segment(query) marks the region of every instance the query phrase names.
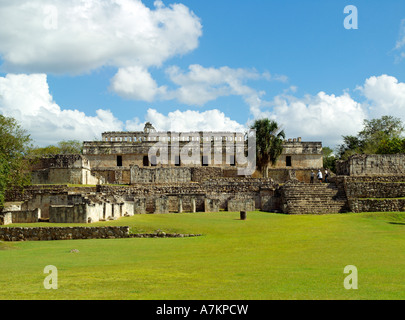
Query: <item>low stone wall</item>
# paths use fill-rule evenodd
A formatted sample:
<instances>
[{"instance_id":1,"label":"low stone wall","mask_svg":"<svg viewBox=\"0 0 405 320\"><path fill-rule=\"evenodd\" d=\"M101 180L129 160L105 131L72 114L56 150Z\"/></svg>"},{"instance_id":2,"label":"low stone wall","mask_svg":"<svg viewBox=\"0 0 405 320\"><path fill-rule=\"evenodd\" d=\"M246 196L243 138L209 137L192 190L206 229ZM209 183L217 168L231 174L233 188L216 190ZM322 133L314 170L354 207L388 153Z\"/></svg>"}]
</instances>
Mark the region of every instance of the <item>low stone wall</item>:
<instances>
[{"instance_id":1,"label":"low stone wall","mask_svg":"<svg viewBox=\"0 0 405 320\"><path fill-rule=\"evenodd\" d=\"M49 211L49 222L54 223L89 223L88 219L87 204L77 204L75 205L60 205L50 206Z\"/></svg>"},{"instance_id":2,"label":"low stone wall","mask_svg":"<svg viewBox=\"0 0 405 320\"><path fill-rule=\"evenodd\" d=\"M21 241L60 240L85 239L104 239L125 238L129 238L129 226L125 226L121 227L49 227L27 228L16 228L0 227L0 241Z\"/></svg>"},{"instance_id":3,"label":"low stone wall","mask_svg":"<svg viewBox=\"0 0 405 320\"><path fill-rule=\"evenodd\" d=\"M219 199L210 199L206 198L204 201L204 211L207 212L217 212L219 211L219 207L220 201Z\"/></svg>"},{"instance_id":4,"label":"low stone wall","mask_svg":"<svg viewBox=\"0 0 405 320\"><path fill-rule=\"evenodd\" d=\"M191 169L192 179L192 181L196 182L200 182L204 181L208 179L212 179L224 176L224 169L220 167L194 167L189 169ZM231 174L229 169L228 171L227 169L227 174Z\"/></svg>"},{"instance_id":5,"label":"low stone wall","mask_svg":"<svg viewBox=\"0 0 405 320\"><path fill-rule=\"evenodd\" d=\"M363 212L401 212L405 211L405 199L380 199L382 200L376 199L349 199L349 204L351 211L356 213Z\"/></svg>"},{"instance_id":6,"label":"low stone wall","mask_svg":"<svg viewBox=\"0 0 405 320\"><path fill-rule=\"evenodd\" d=\"M405 196L405 183L399 183L391 182L393 183L385 182L352 182L346 181L346 193L348 198L399 198Z\"/></svg>"},{"instance_id":7,"label":"low stone wall","mask_svg":"<svg viewBox=\"0 0 405 320\"><path fill-rule=\"evenodd\" d=\"M381 154L362 154L360 155L355 155L351 156L348 160L344 161L337 161L336 166L338 176L339 175L359 176L368 175L393 175L398 174L402 175L405 174L405 154L391 154L387 155Z\"/></svg>"},{"instance_id":8,"label":"low stone wall","mask_svg":"<svg viewBox=\"0 0 405 320\"><path fill-rule=\"evenodd\" d=\"M174 168L166 168L162 167L154 168L141 168L137 166L131 166L131 184L142 183L177 183L175 182L184 183L191 182L192 177L191 168L180 168L182 167Z\"/></svg>"},{"instance_id":9,"label":"low stone wall","mask_svg":"<svg viewBox=\"0 0 405 320\"><path fill-rule=\"evenodd\" d=\"M255 211L255 200L253 199L230 199L228 202L228 210L229 212L248 211Z\"/></svg>"},{"instance_id":10,"label":"low stone wall","mask_svg":"<svg viewBox=\"0 0 405 320\"><path fill-rule=\"evenodd\" d=\"M36 223L41 217L41 210L39 209L36 209L32 210L16 211L4 212L2 213L0 219L0 225L6 225L16 223Z\"/></svg>"},{"instance_id":11,"label":"low stone wall","mask_svg":"<svg viewBox=\"0 0 405 320\"><path fill-rule=\"evenodd\" d=\"M282 212L282 202L281 193L279 189L277 190L268 189L268 190L265 189L260 192L260 208L262 211L269 212Z\"/></svg>"},{"instance_id":12,"label":"low stone wall","mask_svg":"<svg viewBox=\"0 0 405 320\"><path fill-rule=\"evenodd\" d=\"M157 233L152 233L134 234L130 234L129 237L132 238L176 238L195 237L202 236L202 234L186 234L170 233L161 232Z\"/></svg>"},{"instance_id":13,"label":"low stone wall","mask_svg":"<svg viewBox=\"0 0 405 320\"><path fill-rule=\"evenodd\" d=\"M34 195L45 194L59 194L68 193L69 189L68 185L34 185L32 186L28 186L24 189L11 189L7 190L5 196L7 201L13 202L14 201L25 201L31 199Z\"/></svg>"}]
</instances>

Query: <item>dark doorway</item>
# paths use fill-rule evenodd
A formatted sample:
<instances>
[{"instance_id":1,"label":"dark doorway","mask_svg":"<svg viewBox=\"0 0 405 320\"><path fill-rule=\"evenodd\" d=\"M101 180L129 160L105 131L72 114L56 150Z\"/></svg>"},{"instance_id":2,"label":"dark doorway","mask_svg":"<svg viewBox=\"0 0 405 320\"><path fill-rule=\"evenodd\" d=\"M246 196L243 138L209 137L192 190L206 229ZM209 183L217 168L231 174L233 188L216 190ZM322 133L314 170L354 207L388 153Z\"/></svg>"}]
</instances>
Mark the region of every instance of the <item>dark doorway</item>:
<instances>
[{"instance_id":1,"label":"dark doorway","mask_svg":"<svg viewBox=\"0 0 405 320\"><path fill-rule=\"evenodd\" d=\"M291 167L292 165L292 157L290 156L286 156L286 165L287 167Z\"/></svg>"},{"instance_id":2,"label":"dark doorway","mask_svg":"<svg viewBox=\"0 0 405 320\"><path fill-rule=\"evenodd\" d=\"M120 156L117 156L117 165L118 167L122 167L122 156L118 155Z\"/></svg>"},{"instance_id":3,"label":"dark doorway","mask_svg":"<svg viewBox=\"0 0 405 320\"><path fill-rule=\"evenodd\" d=\"M149 159L147 155L143 157L143 166L145 167L149 166Z\"/></svg>"}]
</instances>

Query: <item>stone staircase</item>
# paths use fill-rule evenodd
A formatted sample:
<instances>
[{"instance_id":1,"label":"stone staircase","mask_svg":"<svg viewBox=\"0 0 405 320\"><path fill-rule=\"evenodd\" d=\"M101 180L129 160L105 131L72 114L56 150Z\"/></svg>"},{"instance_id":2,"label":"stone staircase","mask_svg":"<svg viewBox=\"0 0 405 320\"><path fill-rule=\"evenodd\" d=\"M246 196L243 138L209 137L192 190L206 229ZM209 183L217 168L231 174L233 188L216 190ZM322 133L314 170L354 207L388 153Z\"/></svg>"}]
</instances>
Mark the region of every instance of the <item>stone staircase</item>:
<instances>
[{"instance_id":1,"label":"stone staircase","mask_svg":"<svg viewBox=\"0 0 405 320\"><path fill-rule=\"evenodd\" d=\"M295 182L296 183L288 183L281 187L282 201L282 208L284 213L291 214L315 214L338 213L349 212L350 210L345 191L342 185L337 186L335 183L321 183L323 184L316 183L312 184Z\"/></svg>"}]
</instances>

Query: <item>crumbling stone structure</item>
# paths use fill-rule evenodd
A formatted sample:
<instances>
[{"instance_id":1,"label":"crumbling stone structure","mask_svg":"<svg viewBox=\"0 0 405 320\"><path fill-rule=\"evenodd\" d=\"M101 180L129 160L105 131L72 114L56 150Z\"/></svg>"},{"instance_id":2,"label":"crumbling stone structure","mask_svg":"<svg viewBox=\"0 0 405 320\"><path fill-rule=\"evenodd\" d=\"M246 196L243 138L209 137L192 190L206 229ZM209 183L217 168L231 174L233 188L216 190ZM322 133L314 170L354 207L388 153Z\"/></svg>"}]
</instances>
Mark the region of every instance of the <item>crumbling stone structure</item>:
<instances>
[{"instance_id":1,"label":"crumbling stone structure","mask_svg":"<svg viewBox=\"0 0 405 320\"><path fill-rule=\"evenodd\" d=\"M310 171L322 168L322 144L318 142L302 142L301 138L285 140L283 152L276 166L270 169L268 179L238 175L238 170L245 165L236 158L237 150L247 153L245 136L241 133L223 132L198 132L183 134L174 132L157 133L151 124L147 124L143 132L110 132L102 134L102 142L83 142L83 155L56 156L39 161L33 169L33 178L35 183L61 183L65 185L32 186L20 194L18 190L11 190L8 195L9 200L22 202L18 209L5 212L1 215L0 224L43 220L61 223L89 223L139 214L160 214L190 212L247 211L258 210L291 214L335 213L369 211L402 210L405 194L405 155L361 155L351 157L348 161L338 163L337 175L325 184L309 184ZM180 153L188 146L192 153L197 150L201 155L196 162L186 162L187 155ZM157 143L167 147L160 148L154 159L149 152ZM160 158L167 150L168 163L158 163ZM72 184L95 184L91 187L66 186Z\"/></svg>"},{"instance_id":2,"label":"crumbling stone structure","mask_svg":"<svg viewBox=\"0 0 405 320\"><path fill-rule=\"evenodd\" d=\"M90 162L86 157L78 154L72 155L58 155L36 159L31 161L31 178L33 184L61 184L63 183L91 185L99 184L104 182L104 180L95 176L91 171Z\"/></svg>"},{"instance_id":3,"label":"crumbling stone structure","mask_svg":"<svg viewBox=\"0 0 405 320\"><path fill-rule=\"evenodd\" d=\"M191 181L201 181L206 178L217 177L238 177L238 168L246 166L246 163L240 162L237 154L247 153L247 141L244 133L234 132L191 132L187 133L171 132L157 132L150 123L147 123L143 131L135 132L106 132L102 134L102 141L84 141L83 146L83 155L89 160L92 174L105 178L106 183L115 184L130 184L146 182L173 182L176 178L178 183L188 179L188 171L183 168L191 168ZM270 176L275 180L281 182L289 180L289 171L298 170L299 179L308 180L310 169L318 169L323 167L322 142L304 142L298 138L284 141L283 152L274 168L270 169ZM167 162L163 163L160 161L163 155L153 156L149 155L151 148L159 148L167 158ZM197 160L189 161L188 156L195 153L200 155ZM159 170L155 167L166 168L175 168L176 170L166 170L166 174L162 174L164 169ZM188 148L189 153L184 155L184 150ZM148 168L157 170L144 170Z\"/></svg>"},{"instance_id":4,"label":"crumbling stone structure","mask_svg":"<svg viewBox=\"0 0 405 320\"><path fill-rule=\"evenodd\" d=\"M362 154L360 155L355 155L351 156L348 160L344 161L338 161L336 166L337 168L337 175L360 176L375 176L392 175L405 174L405 155L403 154L384 155L378 154Z\"/></svg>"}]
</instances>

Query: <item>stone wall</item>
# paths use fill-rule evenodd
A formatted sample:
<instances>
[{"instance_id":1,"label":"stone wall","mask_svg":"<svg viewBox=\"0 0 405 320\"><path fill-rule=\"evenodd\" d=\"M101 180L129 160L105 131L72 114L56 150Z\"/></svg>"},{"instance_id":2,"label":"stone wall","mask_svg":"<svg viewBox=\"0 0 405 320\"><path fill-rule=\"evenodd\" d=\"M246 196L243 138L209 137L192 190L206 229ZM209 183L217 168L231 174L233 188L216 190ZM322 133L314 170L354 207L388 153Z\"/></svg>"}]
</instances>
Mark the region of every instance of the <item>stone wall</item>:
<instances>
[{"instance_id":1,"label":"stone wall","mask_svg":"<svg viewBox=\"0 0 405 320\"><path fill-rule=\"evenodd\" d=\"M349 204L352 212L405 212L405 199L360 199L354 198L349 200Z\"/></svg>"},{"instance_id":2,"label":"stone wall","mask_svg":"<svg viewBox=\"0 0 405 320\"><path fill-rule=\"evenodd\" d=\"M129 167L109 167L111 168L105 167L107 168L93 168L91 172L96 176L101 177L99 178L105 182L103 183L112 184L128 184L128 186L131 182L131 172Z\"/></svg>"},{"instance_id":3,"label":"stone wall","mask_svg":"<svg viewBox=\"0 0 405 320\"><path fill-rule=\"evenodd\" d=\"M97 202L87 201L89 202L79 203L72 205L51 205L49 208L49 222L54 223L90 223L107 220L114 220L124 216L132 216L134 213L134 202L128 201L120 203L111 203L108 201L103 201Z\"/></svg>"},{"instance_id":4,"label":"stone wall","mask_svg":"<svg viewBox=\"0 0 405 320\"><path fill-rule=\"evenodd\" d=\"M346 193L348 198L399 198L405 196L405 183L391 182L352 182L346 181Z\"/></svg>"},{"instance_id":5,"label":"stone wall","mask_svg":"<svg viewBox=\"0 0 405 320\"><path fill-rule=\"evenodd\" d=\"M245 211L255 211L255 200L253 199L232 199L228 200L228 211L232 212Z\"/></svg>"},{"instance_id":6,"label":"stone wall","mask_svg":"<svg viewBox=\"0 0 405 320\"><path fill-rule=\"evenodd\" d=\"M31 160L31 179L33 184L57 184L61 183L80 184L95 184L103 183L103 179L100 179L92 174L90 170L90 162L86 157L76 154L70 155L57 155L49 157L40 158Z\"/></svg>"},{"instance_id":7,"label":"stone wall","mask_svg":"<svg viewBox=\"0 0 405 320\"><path fill-rule=\"evenodd\" d=\"M155 209L154 213L158 214L162 214L169 213L169 201L167 196L160 196L162 197L155 198Z\"/></svg>"},{"instance_id":8,"label":"stone wall","mask_svg":"<svg viewBox=\"0 0 405 320\"><path fill-rule=\"evenodd\" d=\"M24 241L29 240L33 241L46 240L60 240L83 239L96 239L129 238L129 226L125 226L121 227L49 227L27 228L16 228L0 227L0 241Z\"/></svg>"},{"instance_id":9,"label":"stone wall","mask_svg":"<svg viewBox=\"0 0 405 320\"><path fill-rule=\"evenodd\" d=\"M405 174L405 154L382 155L378 155L374 154L368 155L363 154L361 155L355 155L351 156L348 160L344 161L337 161L336 165L337 173L338 175L361 176L365 176L380 175L378 176L399 174L401 175Z\"/></svg>"},{"instance_id":10,"label":"stone wall","mask_svg":"<svg viewBox=\"0 0 405 320\"><path fill-rule=\"evenodd\" d=\"M399 175L388 175L378 176L373 175L369 176L338 176L332 179L337 185L344 187L348 200L349 207L352 212L379 212L400 211L404 211L405 198L405 176Z\"/></svg>"},{"instance_id":11,"label":"stone wall","mask_svg":"<svg viewBox=\"0 0 405 320\"><path fill-rule=\"evenodd\" d=\"M214 199L206 198L204 201L204 208L205 212L219 212L219 206L220 200L218 199Z\"/></svg>"},{"instance_id":12,"label":"stone wall","mask_svg":"<svg viewBox=\"0 0 405 320\"><path fill-rule=\"evenodd\" d=\"M225 170L224 168L214 167L193 167L195 168L191 168L192 179L191 180L195 182L201 182L207 180L225 176L225 175L230 176L236 176L237 174L237 169L233 170L231 169Z\"/></svg>"},{"instance_id":13,"label":"stone wall","mask_svg":"<svg viewBox=\"0 0 405 320\"><path fill-rule=\"evenodd\" d=\"M86 223L93 222L89 218L99 222L99 218L95 219L96 218L89 215L88 209L86 204L77 204L75 205L54 205L50 206L49 211L49 223Z\"/></svg>"},{"instance_id":14,"label":"stone wall","mask_svg":"<svg viewBox=\"0 0 405 320\"><path fill-rule=\"evenodd\" d=\"M191 182L192 178L191 168L180 168L182 167L174 168L166 168L162 167L156 168L141 168L137 166L131 166L131 184L144 183L186 183Z\"/></svg>"},{"instance_id":15,"label":"stone wall","mask_svg":"<svg viewBox=\"0 0 405 320\"><path fill-rule=\"evenodd\" d=\"M33 210L29 210L21 211L23 210L7 212L0 213L0 225L6 225L16 223L34 223L38 222L41 217L41 210L39 209L35 209Z\"/></svg>"},{"instance_id":16,"label":"stone wall","mask_svg":"<svg viewBox=\"0 0 405 320\"><path fill-rule=\"evenodd\" d=\"M79 169L83 168L90 169L90 164L89 160L85 157L79 154L69 154L65 155L61 154L47 157L31 159L30 161L31 167L34 170L50 168L79 168Z\"/></svg>"},{"instance_id":17,"label":"stone wall","mask_svg":"<svg viewBox=\"0 0 405 320\"><path fill-rule=\"evenodd\" d=\"M272 189L262 189L260 192L260 204L259 208L263 211L268 212L282 212L282 203L281 194L279 189L274 190Z\"/></svg>"},{"instance_id":18,"label":"stone wall","mask_svg":"<svg viewBox=\"0 0 405 320\"><path fill-rule=\"evenodd\" d=\"M61 185L34 185L28 186L23 189L18 189L18 188L7 190L5 195L6 201L10 202L17 201L25 201L31 199L36 195L41 194L57 194L66 193L71 189L65 183ZM94 190L96 189L91 189Z\"/></svg>"}]
</instances>

